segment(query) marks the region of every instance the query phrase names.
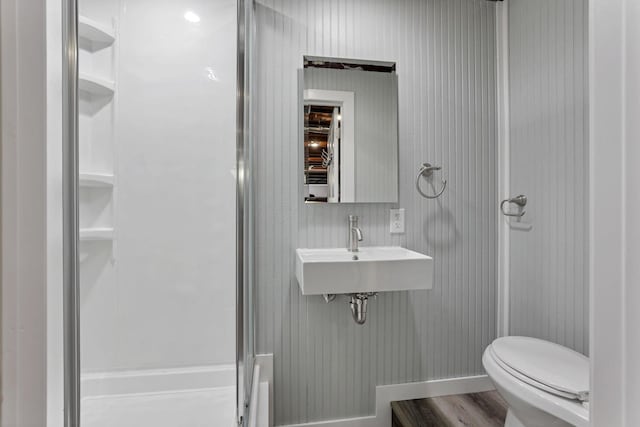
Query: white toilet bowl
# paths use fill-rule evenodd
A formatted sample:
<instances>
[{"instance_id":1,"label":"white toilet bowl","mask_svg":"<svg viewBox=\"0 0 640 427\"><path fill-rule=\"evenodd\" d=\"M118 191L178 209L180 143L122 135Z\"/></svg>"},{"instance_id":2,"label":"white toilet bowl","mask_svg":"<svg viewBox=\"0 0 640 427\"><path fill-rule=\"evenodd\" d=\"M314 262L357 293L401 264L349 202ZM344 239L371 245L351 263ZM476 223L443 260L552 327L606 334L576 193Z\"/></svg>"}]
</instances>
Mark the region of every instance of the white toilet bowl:
<instances>
[{"instance_id":1,"label":"white toilet bowl","mask_svg":"<svg viewBox=\"0 0 640 427\"><path fill-rule=\"evenodd\" d=\"M485 351L482 360L484 368L501 396L505 399L509 406L505 427L540 427L573 426L585 427L589 425L588 395L589 379L589 359L581 354L562 346L542 340L526 337L504 337L496 339Z\"/></svg>"}]
</instances>

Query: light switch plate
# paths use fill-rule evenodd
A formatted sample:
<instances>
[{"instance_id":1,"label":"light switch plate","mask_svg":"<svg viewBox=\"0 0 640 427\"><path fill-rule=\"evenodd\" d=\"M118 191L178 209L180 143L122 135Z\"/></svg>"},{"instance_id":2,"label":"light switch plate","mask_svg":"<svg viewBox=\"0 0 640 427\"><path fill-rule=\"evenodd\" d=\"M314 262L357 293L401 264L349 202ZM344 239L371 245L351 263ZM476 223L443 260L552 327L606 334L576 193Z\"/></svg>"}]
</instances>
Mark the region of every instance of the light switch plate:
<instances>
[{"instance_id":1,"label":"light switch plate","mask_svg":"<svg viewBox=\"0 0 640 427\"><path fill-rule=\"evenodd\" d=\"M405 208L400 208L398 209L390 209L390 233L395 234L400 234L405 233Z\"/></svg>"}]
</instances>

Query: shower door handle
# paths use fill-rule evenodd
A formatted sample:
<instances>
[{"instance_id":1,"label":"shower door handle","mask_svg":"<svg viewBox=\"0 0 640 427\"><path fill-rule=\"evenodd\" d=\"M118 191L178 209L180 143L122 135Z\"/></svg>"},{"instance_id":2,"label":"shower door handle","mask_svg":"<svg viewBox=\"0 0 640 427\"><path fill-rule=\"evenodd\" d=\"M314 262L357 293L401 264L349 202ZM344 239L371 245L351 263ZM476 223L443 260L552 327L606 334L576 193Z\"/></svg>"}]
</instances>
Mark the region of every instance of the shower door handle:
<instances>
[{"instance_id":1,"label":"shower door handle","mask_svg":"<svg viewBox=\"0 0 640 427\"><path fill-rule=\"evenodd\" d=\"M513 217L521 217L525 215L526 211L522 211L518 213L512 213L505 211L505 204L512 203L517 205L521 208L527 204L527 197L524 195L519 195L513 198L503 200L500 205L500 208L503 215Z\"/></svg>"}]
</instances>

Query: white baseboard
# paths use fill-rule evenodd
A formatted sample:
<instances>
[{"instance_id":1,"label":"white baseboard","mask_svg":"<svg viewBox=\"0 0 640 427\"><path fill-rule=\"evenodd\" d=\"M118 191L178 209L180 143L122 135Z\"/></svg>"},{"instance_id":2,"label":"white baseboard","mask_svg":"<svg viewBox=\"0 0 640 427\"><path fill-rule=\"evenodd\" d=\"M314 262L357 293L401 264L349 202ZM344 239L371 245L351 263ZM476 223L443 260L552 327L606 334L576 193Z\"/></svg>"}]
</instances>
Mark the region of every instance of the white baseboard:
<instances>
[{"instance_id":1,"label":"white baseboard","mask_svg":"<svg viewBox=\"0 0 640 427\"><path fill-rule=\"evenodd\" d=\"M269 383L265 382L260 382L258 390L258 397L259 395L258 409L256 418L257 420L256 427L273 427L273 410L269 408L270 397L269 394Z\"/></svg>"},{"instance_id":2,"label":"white baseboard","mask_svg":"<svg viewBox=\"0 0 640 427\"><path fill-rule=\"evenodd\" d=\"M188 390L224 387L235 387L236 377L235 365L217 365L213 366L182 368L122 371L116 372L82 374L81 385L83 398L100 396L142 393L157 393L181 390Z\"/></svg>"},{"instance_id":3,"label":"white baseboard","mask_svg":"<svg viewBox=\"0 0 640 427\"><path fill-rule=\"evenodd\" d=\"M266 427L273 427L274 423L274 402L273 398L274 394L273 387L273 354L260 354L255 356L255 362L259 367L259 380L260 384L258 392L259 395L258 418L263 421L266 413L268 420L266 426L265 423L258 423L257 426Z\"/></svg>"},{"instance_id":4,"label":"white baseboard","mask_svg":"<svg viewBox=\"0 0 640 427\"><path fill-rule=\"evenodd\" d=\"M424 398L449 395L479 392L493 390L494 386L486 375L408 383L380 386L376 386L376 415L364 417L340 419L300 424L288 425L284 427L390 427L392 422L390 403L394 401Z\"/></svg>"}]
</instances>

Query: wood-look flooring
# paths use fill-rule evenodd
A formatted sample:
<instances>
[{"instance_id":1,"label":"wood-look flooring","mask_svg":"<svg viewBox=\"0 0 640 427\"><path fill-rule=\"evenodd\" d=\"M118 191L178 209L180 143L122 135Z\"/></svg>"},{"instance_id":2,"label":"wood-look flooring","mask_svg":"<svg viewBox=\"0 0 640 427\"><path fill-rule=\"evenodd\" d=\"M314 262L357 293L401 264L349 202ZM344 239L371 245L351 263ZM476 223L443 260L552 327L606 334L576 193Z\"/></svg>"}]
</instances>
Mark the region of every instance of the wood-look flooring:
<instances>
[{"instance_id":1,"label":"wood-look flooring","mask_svg":"<svg viewBox=\"0 0 640 427\"><path fill-rule=\"evenodd\" d=\"M505 421L508 405L499 395L496 391L446 396L422 399L392 402L392 427L503 427Z\"/></svg>"}]
</instances>

